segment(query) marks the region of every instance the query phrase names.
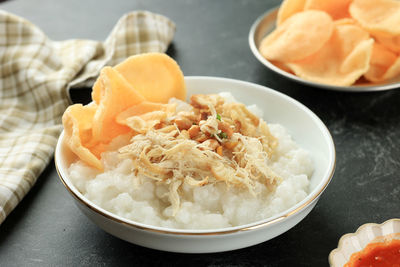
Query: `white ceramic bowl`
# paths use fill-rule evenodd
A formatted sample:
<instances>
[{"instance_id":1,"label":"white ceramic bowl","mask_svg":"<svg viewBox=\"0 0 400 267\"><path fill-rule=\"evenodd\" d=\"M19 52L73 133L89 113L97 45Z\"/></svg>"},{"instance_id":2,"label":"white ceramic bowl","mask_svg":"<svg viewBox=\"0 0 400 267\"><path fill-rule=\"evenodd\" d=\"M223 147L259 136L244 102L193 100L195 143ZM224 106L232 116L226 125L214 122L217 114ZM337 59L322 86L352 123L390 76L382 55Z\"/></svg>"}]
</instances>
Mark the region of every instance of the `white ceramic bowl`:
<instances>
[{"instance_id":1,"label":"white ceramic bowl","mask_svg":"<svg viewBox=\"0 0 400 267\"><path fill-rule=\"evenodd\" d=\"M291 208L270 218L250 224L229 228L206 230L185 230L157 227L132 221L113 214L96 205L82 195L72 183L67 175L67 168L76 158L65 145L63 141L64 133L60 135L55 153L55 163L61 180L74 198L78 207L96 224L106 231L115 236L135 244L159 250L190 253L196 253L217 252L237 249L260 243L273 238L285 232L297 224L310 212L317 202L320 196L332 178L335 166L335 149L330 133L320 119L306 107L295 100L283 94L259 85L241 81L223 78L203 77L186 77L185 80L189 96L196 93L202 93L206 94L227 91L231 92L238 101L248 104L255 104L264 111L264 118L267 122L280 124L284 126L299 145L311 153L315 166L315 170L310 181L310 193L305 199Z\"/></svg>"},{"instance_id":2,"label":"white ceramic bowl","mask_svg":"<svg viewBox=\"0 0 400 267\"><path fill-rule=\"evenodd\" d=\"M341 237L338 244L338 248L334 249L329 256L329 262L331 267L342 267L349 261L352 254L360 251L364 249L369 243L389 241L393 239L400 239L400 219L391 219L381 224L377 224L371 223L365 224L359 227L355 233L350 233L345 235Z\"/></svg>"}]
</instances>

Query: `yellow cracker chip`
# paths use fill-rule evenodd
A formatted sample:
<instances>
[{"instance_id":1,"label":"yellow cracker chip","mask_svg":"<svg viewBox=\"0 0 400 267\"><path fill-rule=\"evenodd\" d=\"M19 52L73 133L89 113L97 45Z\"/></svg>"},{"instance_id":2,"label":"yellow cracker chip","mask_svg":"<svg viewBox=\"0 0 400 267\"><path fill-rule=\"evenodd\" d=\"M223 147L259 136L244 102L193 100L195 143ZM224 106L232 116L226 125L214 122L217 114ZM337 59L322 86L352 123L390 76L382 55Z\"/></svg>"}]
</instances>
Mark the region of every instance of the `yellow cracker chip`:
<instances>
[{"instance_id":1,"label":"yellow cracker chip","mask_svg":"<svg viewBox=\"0 0 400 267\"><path fill-rule=\"evenodd\" d=\"M186 98L186 91L183 74L177 63L170 57L162 53L147 53L143 54L132 56L121 63L114 67L145 99L152 102L167 103L170 98L174 97L183 100Z\"/></svg>"},{"instance_id":2,"label":"yellow cracker chip","mask_svg":"<svg viewBox=\"0 0 400 267\"><path fill-rule=\"evenodd\" d=\"M93 88L93 98L98 100L99 104L93 119L93 137L95 142L108 143L114 138L119 135L128 133L130 131L129 127L119 124L115 121L115 117L121 112L132 106L144 101L144 97L137 92L116 70L110 67L106 67L101 70L100 75Z\"/></svg>"},{"instance_id":3,"label":"yellow cracker chip","mask_svg":"<svg viewBox=\"0 0 400 267\"><path fill-rule=\"evenodd\" d=\"M91 105L83 106L80 104L76 104L68 107L64 113L62 119L63 124L65 131L65 135L64 140L69 148L82 160L88 164L101 170L103 167L99 159L95 154L99 154L103 151L97 151L97 153L93 153L86 145L91 142L92 138L92 134L93 118L96 111L97 107L96 105Z\"/></svg>"},{"instance_id":4,"label":"yellow cracker chip","mask_svg":"<svg viewBox=\"0 0 400 267\"><path fill-rule=\"evenodd\" d=\"M351 18L343 18L338 20L337 20L334 22L336 26L339 25L353 25L358 23L353 19Z\"/></svg>"},{"instance_id":5,"label":"yellow cracker chip","mask_svg":"<svg viewBox=\"0 0 400 267\"><path fill-rule=\"evenodd\" d=\"M278 27L262 41L259 48L260 52L266 59L276 61L285 61L287 62L300 60L309 56L317 52L329 39L332 33L333 27L333 22L330 16L324 12L315 10L309 10L294 14Z\"/></svg>"},{"instance_id":6,"label":"yellow cracker chip","mask_svg":"<svg viewBox=\"0 0 400 267\"><path fill-rule=\"evenodd\" d=\"M127 119L134 116L139 116L150 112L157 111L163 111L168 113L172 113L175 111L176 105L174 104L164 104L151 102L147 101L144 101L140 103L129 108L117 115L116 120L119 123L124 125L128 125L127 123Z\"/></svg>"},{"instance_id":7,"label":"yellow cracker chip","mask_svg":"<svg viewBox=\"0 0 400 267\"><path fill-rule=\"evenodd\" d=\"M278 26L282 24L286 19L290 17L296 13L303 11L306 1L307 0L284 0L281 5L278 11L277 18L277 24Z\"/></svg>"},{"instance_id":8,"label":"yellow cracker chip","mask_svg":"<svg viewBox=\"0 0 400 267\"><path fill-rule=\"evenodd\" d=\"M349 10L352 17L359 22L361 26L373 34L376 33L380 34L385 33L395 35L400 35L400 1L392 0L354 0L350 5Z\"/></svg>"},{"instance_id":9,"label":"yellow cracker chip","mask_svg":"<svg viewBox=\"0 0 400 267\"><path fill-rule=\"evenodd\" d=\"M372 54L370 62L370 68L367 73L364 74L364 77L368 80L374 82L379 82L393 78L400 74L400 57L396 54L388 49L384 46L380 44L375 42L374 45Z\"/></svg>"},{"instance_id":10,"label":"yellow cracker chip","mask_svg":"<svg viewBox=\"0 0 400 267\"><path fill-rule=\"evenodd\" d=\"M377 41L387 48L394 52L399 53L400 53L400 35L395 36L391 35L381 34L375 33L373 36Z\"/></svg>"},{"instance_id":11,"label":"yellow cracker chip","mask_svg":"<svg viewBox=\"0 0 400 267\"><path fill-rule=\"evenodd\" d=\"M386 72L384 76L384 80L388 80L400 75L400 56L398 56L396 60L390 67Z\"/></svg>"},{"instance_id":12,"label":"yellow cracker chip","mask_svg":"<svg viewBox=\"0 0 400 267\"><path fill-rule=\"evenodd\" d=\"M347 86L352 84L361 76L368 71L373 44L373 40L368 33L356 25L349 24L347 19L344 21L338 21L335 25L333 33L329 41L315 54L307 58L297 62L287 63L287 64L297 76L311 81L328 84L342 86Z\"/></svg>"},{"instance_id":13,"label":"yellow cracker chip","mask_svg":"<svg viewBox=\"0 0 400 267\"><path fill-rule=\"evenodd\" d=\"M307 0L304 6L304 10L307 10L312 9L324 11L328 13L334 20L350 17L349 10L349 6L352 1L353 0Z\"/></svg>"},{"instance_id":14,"label":"yellow cracker chip","mask_svg":"<svg viewBox=\"0 0 400 267\"><path fill-rule=\"evenodd\" d=\"M133 134L133 130L129 126L129 117L139 115L144 122L153 125L175 110L177 104L169 104L151 103L139 92L144 90L148 99L153 100L167 100L171 97L183 98L187 95L182 73L175 61L164 54L155 53L143 54L145 55L131 57L114 68L108 67L103 68L93 87L92 96L93 102L85 107L80 104L72 105L64 112L63 121L65 132L65 141L71 150L83 161L101 170L103 168L99 155L106 150L113 138L126 133ZM138 90L133 86L139 86Z\"/></svg>"},{"instance_id":15,"label":"yellow cracker chip","mask_svg":"<svg viewBox=\"0 0 400 267\"><path fill-rule=\"evenodd\" d=\"M277 67L284 71L294 74L290 68L290 67L287 66L287 63L283 62L275 61L271 61L271 63L275 65Z\"/></svg>"}]
</instances>

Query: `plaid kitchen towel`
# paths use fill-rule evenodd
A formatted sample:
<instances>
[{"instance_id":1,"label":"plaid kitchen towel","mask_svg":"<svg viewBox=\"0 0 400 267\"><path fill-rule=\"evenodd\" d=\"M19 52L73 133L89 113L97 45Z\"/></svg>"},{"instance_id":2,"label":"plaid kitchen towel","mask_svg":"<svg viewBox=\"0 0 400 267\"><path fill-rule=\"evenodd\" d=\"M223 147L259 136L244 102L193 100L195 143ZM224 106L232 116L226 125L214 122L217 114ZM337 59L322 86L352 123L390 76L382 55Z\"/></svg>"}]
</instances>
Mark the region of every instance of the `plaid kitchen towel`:
<instances>
[{"instance_id":1,"label":"plaid kitchen towel","mask_svg":"<svg viewBox=\"0 0 400 267\"><path fill-rule=\"evenodd\" d=\"M107 39L103 42L88 40L71 40L56 42L48 39L44 33L29 21L4 11L0 11L0 193L0 225L22 199L33 185L38 177L49 162L53 155L57 139L62 129L61 118L64 111L70 103L68 89L72 87L90 86L99 73L100 69L106 65L115 65L130 55L148 52L165 52L173 37L175 30L175 24L164 16L144 11L132 12L125 15L119 20Z\"/></svg>"}]
</instances>

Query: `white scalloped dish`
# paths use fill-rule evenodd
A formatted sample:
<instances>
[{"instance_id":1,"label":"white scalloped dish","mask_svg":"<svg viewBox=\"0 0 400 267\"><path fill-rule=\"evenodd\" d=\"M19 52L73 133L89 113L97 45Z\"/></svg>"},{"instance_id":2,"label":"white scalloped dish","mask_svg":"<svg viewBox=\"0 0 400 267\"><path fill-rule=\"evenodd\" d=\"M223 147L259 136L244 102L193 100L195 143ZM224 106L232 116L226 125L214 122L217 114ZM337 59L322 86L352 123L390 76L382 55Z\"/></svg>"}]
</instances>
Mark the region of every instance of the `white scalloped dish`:
<instances>
[{"instance_id":1,"label":"white scalloped dish","mask_svg":"<svg viewBox=\"0 0 400 267\"><path fill-rule=\"evenodd\" d=\"M363 250L367 245L372 243L387 242L396 239L400 240L400 219L391 219L381 224L377 224L371 223L365 224L359 227L355 233L350 233L343 236L339 239L338 247L331 252L329 256L329 262L331 267L336 267L343 266L349 261L352 254Z\"/></svg>"}]
</instances>

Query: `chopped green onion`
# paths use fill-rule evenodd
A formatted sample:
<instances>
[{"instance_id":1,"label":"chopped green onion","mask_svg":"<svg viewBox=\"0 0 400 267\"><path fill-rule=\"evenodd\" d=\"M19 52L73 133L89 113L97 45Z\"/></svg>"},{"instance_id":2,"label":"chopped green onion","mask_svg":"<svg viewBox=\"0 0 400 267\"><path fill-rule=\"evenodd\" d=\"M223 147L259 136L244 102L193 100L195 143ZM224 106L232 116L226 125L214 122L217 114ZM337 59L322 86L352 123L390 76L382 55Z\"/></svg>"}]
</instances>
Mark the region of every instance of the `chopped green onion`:
<instances>
[{"instance_id":1,"label":"chopped green onion","mask_svg":"<svg viewBox=\"0 0 400 267\"><path fill-rule=\"evenodd\" d=\"M224 139L228 138L227 134L224 132L222 132L218 134L218 136L220 139Z\"/></svg>"},{"instance_id":2,"label":"chopped green onion","mask_svg":"<svg viewBox=\"0 0 400 267\"><path fill-rule=\"evenodd\" d=\"M218 120L221 121L221 117L218 113L216 116L217 121Z\"/></svg>"}]
</instances>

